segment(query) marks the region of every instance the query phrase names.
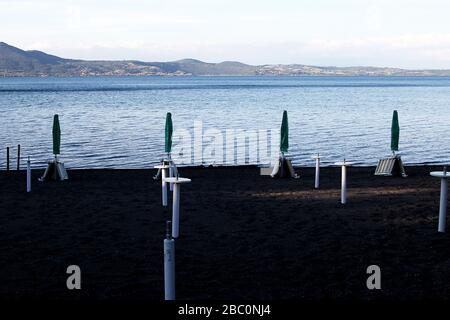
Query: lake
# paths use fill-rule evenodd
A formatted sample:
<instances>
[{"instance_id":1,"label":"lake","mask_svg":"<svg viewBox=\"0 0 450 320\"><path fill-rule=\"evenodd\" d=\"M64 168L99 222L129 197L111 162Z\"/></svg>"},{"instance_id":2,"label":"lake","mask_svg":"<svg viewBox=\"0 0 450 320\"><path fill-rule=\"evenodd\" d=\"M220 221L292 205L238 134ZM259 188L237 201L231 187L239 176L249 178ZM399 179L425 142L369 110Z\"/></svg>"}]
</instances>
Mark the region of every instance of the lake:
<instances>
[{"instance_id":1,"label":"lake","mask_svg":"<svg viewBox=\"0 0 450 320\"><path fill-rule=\"evenodd\" d=\"M450 77L279 77L259 76L255 77L97 77L75 78L0 78L0 144L1 148L0 167L5 169L6 147L10 145L13 165L17 144L21 144L23 158L30 155L36 167L43 167L46 161L52 158L52 116L57 113L60 117L62 136L61 157L68 168L145 168L158 163L164 152L164 127L166 112L172 113L175 132L191 133L192 144L183 149L184 160L199 154L194 149L199 143L208 149L208 137L196 141L194 126L200 122L202 132L220 132L225 138L227 130L258 132L279 129L283 110L287 110L289 115L290 143L289 153L295 165L314 166L310 156L320 152L325 166L344 158L362 165L376 165L378 159L390 154L390 129L393 109L398 110L400 126L400 153L406 164L443 164L450 161ZM222 164L217 159L200 153L200 158L194 158L194 164ZM255 143L251 134L248 139L238 141L236 146ZM249 150L246 158L249 163L262 162L260 158L254 159ZM273 149L279 138L275 136L268 148ZM181 146L181 139L174 139L174 149Z\"/></svg>"}]
</instances>

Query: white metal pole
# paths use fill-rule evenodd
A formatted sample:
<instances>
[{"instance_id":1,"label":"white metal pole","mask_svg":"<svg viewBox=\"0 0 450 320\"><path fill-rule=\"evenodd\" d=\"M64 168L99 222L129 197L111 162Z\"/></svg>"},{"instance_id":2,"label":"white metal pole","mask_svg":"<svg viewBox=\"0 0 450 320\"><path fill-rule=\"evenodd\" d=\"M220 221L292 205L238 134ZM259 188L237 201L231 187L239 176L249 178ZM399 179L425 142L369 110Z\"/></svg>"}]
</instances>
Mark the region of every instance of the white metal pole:
<instances>
[{"instance_id":1,"label":"white metal pole","mask_svg":"<svg viewBox=\"0 0 450 320\"><path fill-rule=\"evenodd\" d=\"M171 238L170 231L170 221L167 224L168 233L164 241L164 276L165 296L165 300L175 300L175 240Z\"/></svg>"},{"instance_id":2,"label":"white metal pole","mask_svg":"<svg viewBox=\"0 0 450 320\"><path fill-rule=\"evenodd\" d=\"M445 232L446 226L446 219L447 203L448 183L447 178L443 177L441 180L441 189L440 200L439 219L438 232Z\"/></svg>"},{"instance_id":3,"label":"white metal pole","mask_svg":"<svg viewBox=\"0 0 450 320\"><path fill-rule=\"evenodd\" d=\"M27 166L27 176L26 180L27 188L27 192L31 192L31 165L30 158L28 155Z\"/></svg>"},{"instance_id":4,"label":"white metal pole","mask_svg":"<svg viewBox=\"0 0 450 320\"><path fill-rule=\"evenodd\" d=\"M347 191L346 174L346 165L342 165L342 171L341 188L341 202L342 204L346 204L347 195Z\"/></svg>"},{"instance_id":5,"label":"white metal pole","mask_svg":"<svg viewBox=\"0 0 450 320\"><path fill-rule=\"evenodd\" d=\"M165 180L166 178L166 169L164 168L161 169L162 188L162 204L163 206L167 206L167 184Z\"/></svg>"},{"instance_id":6,"label":"white metal pole","mask_svg":"<svg viewBox=\"0 0 450 320\"><path fill-rule=\"evenodd\" d=\"M316 163L315 180L315 189L317 189L319 188L320 180L320 159L318 155L316 159Z\"/></svg>"},{"instance_id":7,"label":"white metal pole","mask_svg":"<svg viewBox=\"0 0 450 320\"><path fill-rule=\"evenodd\" d=\"M172 161L170 152L168 153L167 154L167 163L169 167L169 177L172 178L173 176L173 163ZM170 183L170 191L173 191L173 183ZM164 162L165 164L165 161Z\"/></svg>"},{"instance_id":8,"label":"white metal pole","mask_svg":"<svg viewBox=\"0 0 450 320\"><path fill-rule=\"evenodd\" d=\"M179 183L174 183L173 198L173 207L172 212L173 210L172 225L172 237L174 238L178 238L179 234L179 217L180 197L180 187L181 187Z\"/></svg>"}]
</instances>

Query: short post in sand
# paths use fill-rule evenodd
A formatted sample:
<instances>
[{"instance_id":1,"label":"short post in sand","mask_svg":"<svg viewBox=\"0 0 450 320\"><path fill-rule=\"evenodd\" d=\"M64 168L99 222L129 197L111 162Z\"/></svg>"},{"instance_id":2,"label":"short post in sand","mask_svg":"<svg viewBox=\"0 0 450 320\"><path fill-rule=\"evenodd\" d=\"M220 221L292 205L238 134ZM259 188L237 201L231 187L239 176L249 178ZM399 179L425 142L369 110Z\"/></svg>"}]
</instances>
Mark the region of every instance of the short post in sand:
<instances>
[{"instance_id":1,"label":"short post in sand","mask_svg":"<svg viewBox=\"0 0 450 320\"><path fill-rule=\"evenodd\" d=\"M21 152L21 148L20 144L18 144L17 151L17 171L21 170L20 169L20 159L21 155L20 150Z\"/></svg>"},{"instance_id":2,"label":"short post in sand","mask_svg":"<svg viewBox=\"0 0 450 320\"><path fill-rule=\"evenodd\" d=\"M26 186L27 186L26 189L28 193L31 192L31 165L30 156L28 156L27 163L27 169Z\"/></svg>"},{"instance_id":3,"label":"short post in sand","mask_svg":"<svg viewBox=\"0 0 450 320\"><path fill-rule=\"evenodd\" d=\"M320 183L320 157L319 153L311 158L315 160L315 189L319 189Z\"/></svg>"},{"instance_id":4,"label":"short post in sand","mask_svg":"<svg viewBox=\"0 0 450 320\"><path fill-rule=\"evenodd\" d=\"M340 166L342 167L341 172L342 176L341 181L341 204L346 204L347 202L347 177L346 179L347 166L354 164L351 162L349 162L344 159L342 162L336 162L335 165Z\"/></svg>"},{"instance_id":5,"label":"short post in sand","mask_svg":"<svg viewBox=\"0 0 450 320\"><path fill-rule=\"evenodd\" d=\"M166 237L164 240L164 276L165 296L165 300L175 300L175 241L172 237L171 232L171 222L167 220L166 231Z\"/></svg>"},{"instance_id":6,"label":"short post in sand","mask_svg":"<svg viewBox=\"0 0 450 320\"><path fill-rule=\"evenodd\" d=\"M180 192L181 184L187 183L191 183L191 179L186 178L182 178L177 176L170 178L166 178L166 182L174 184L173 195L172 221L172 237L174 238L178 238L179 234L179 221L180 199Z\"/></svg>"},{"instance_id":7,"label":"short post in sand","mask_svg":"<svg viewBox=\"0 0 450 320\"><path fill-rule=\"evenodd\" d=\"M162 206L167 206L167 185L166 181L167 175L167 171L170 166L170 165L165 164L164 160L162 163L163 164L153 167L159 169L161 173L162 193Z\"/></svg>"},{"instance_id":8,"label":"short post in sand","mask_svg":"<svg viewBox=\"0 0 450 320\"><path fill-rule=\"evenodd\" d=\"M431 176L441 178L440 204L439 213L438 232L445 232L446 226L446 214L447 208L448 186L448 179L450 178L450 174L447 171L447 167L445 166L442 171L429 172Z\"/></svg>"},{"instance_id":9,"label":"short post in sand","mask_svg":"<svg viewBox=\"0 0 450 320\"><path fill-rule=\"evenodd\" d=\"M10 147L7 147L6 152L6 158L7 156L6 163L6 170L9 171L10 169Z\"/></svg>"}]
</instances>

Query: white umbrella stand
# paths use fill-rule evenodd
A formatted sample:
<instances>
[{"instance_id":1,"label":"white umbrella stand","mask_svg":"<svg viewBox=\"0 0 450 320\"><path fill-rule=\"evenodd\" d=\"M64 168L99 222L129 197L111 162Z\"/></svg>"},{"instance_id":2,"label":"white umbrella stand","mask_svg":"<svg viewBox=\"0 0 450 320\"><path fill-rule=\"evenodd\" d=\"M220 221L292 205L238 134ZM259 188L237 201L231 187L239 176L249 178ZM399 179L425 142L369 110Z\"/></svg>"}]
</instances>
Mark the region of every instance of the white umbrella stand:
<instances>
[{"instance_id":1,"label":"white umbrella stand","mask_svg":"<svg viewBox=\"0 0 450 320\"><path fill-rule=\"evenodd\" d=\"M341 204L346 204L347 202L347 166L349 166L353 164L352 162L349 162L344 159L344 161L340 162L336 162L335 165L340 166L342 167L341 172L342 176L341 181Z\"/></svg>"},{"instance_id":2,"label":"white umbrella stand","mask_svg":"<svg viewBox=\"0 0 450 320\"><path fill-rule=\"evenodd\" d=\"M440 204L439 213L438 232L440 232L444 233L446 229L446 213L447 209L448 187L448 179L450 178L450 174L446 172L448 171L447 170L445 166L443 171L439 171L431 172L430 175L434 177L437 177L441 179Z\"/></svg>"},{"instance_id":3,"label":"white umbrella stand","mask_svg":"<svg viewBox=\"0 0 450 320\"><path fill-rule=\"evenodd\" d=\"M173 198L172 221L172 237L174 238L178 238L179 234L179 217L180 203L180 199L181 193L180 195L181 184L187 183L191 183L191 179L178 177L173 177L171 178L167 178L164 180L168 183L173 183L174 185L173 194Z\"/></svg>"},{"instance_id":4,"label":"white umbrella stand","mask_svg":"<svg viewBox=\"0 0 450 320\"><path fill-rule=\"evenodd\" d=\"M314 156L311 158L315 160L315 189L319 189L320 183L320 155L318 154Z\"/></svg>"},{"instance_id":5,"label":"white umbrella stand","mask_svg":"<svg viewBox=\"0 0 450 320\"><path fill-rule=\"evenodd\" d=\"M167 221L166 237L164 240L164 276L165 296L165 300L175 300L175 241L171 235L171 222Z\"/></svg>"}]
</instances>

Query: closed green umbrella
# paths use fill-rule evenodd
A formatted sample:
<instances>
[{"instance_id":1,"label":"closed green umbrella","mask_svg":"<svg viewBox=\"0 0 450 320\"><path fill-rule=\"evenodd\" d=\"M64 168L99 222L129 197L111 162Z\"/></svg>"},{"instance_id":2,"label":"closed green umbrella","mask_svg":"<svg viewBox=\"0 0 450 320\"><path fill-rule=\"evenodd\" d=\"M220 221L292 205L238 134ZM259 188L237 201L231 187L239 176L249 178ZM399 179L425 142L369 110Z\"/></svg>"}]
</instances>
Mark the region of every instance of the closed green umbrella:
<instances>
[{"instance_id":1,"label":"closed green umbrella","mask_svg":"<svg viewBox=\"0 0 450 320\"><path fill-rule=\"evenodd\" d=\"M166 116L165 133L165 151L166 153L170 153L171 152L172 144L172 139L173 129L171 113L169 111Z\"/></svg>"},{"instance_id":2,"label":"closed green umbrella","mask_svg":"<svg viewBox=\"0 0 450 320\"><path fill-rule=\"evenodd\" d=\"M283 115L281 127L280 146L280 152L283 153L288 151L289 146L288 135L289 137L288 118L287 112L286 109L283 113Z\"/></svg>"},{"instance_id":3,"label":"closed green umbrella","mask_svg":"<svg viewBox=\"0 0 450 320\"><path fill-rule=\"evenodd\" d=\"M391 130L391 149L394 154L396 150L397 152L399 148L399 139L400 129L399 125L398 116L397 110L394 110L393 114Z\"/></svg>"},{"instance_id":4,"label":"closed green umbrella","mask_svg":"<svg viewBox=\"0 0 450 320\"><path fill-rule=\"evenodd\" d=\"M54 115L53 124L52 134L53 136L53 153L55 156L59 154L60 154L61 133L60 127L58 114L56 114Z\"/></svg>"}]
</instances>

